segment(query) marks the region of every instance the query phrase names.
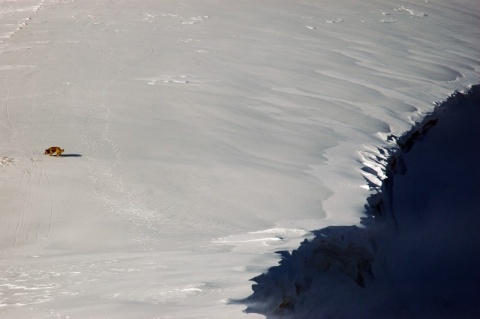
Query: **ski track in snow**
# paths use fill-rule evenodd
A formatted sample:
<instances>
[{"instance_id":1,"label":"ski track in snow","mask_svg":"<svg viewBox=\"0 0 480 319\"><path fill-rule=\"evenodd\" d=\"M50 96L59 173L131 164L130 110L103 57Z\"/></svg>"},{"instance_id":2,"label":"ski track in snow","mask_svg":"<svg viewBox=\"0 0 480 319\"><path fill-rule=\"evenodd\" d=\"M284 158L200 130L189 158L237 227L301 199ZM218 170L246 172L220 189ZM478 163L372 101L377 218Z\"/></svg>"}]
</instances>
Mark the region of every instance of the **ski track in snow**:
<instances>
[{"instance_id":1,"label":"ski track in snow","mask_svg":"<svg viewBox=\"0 0 480 319\"><path fill-rule=\"evenodd\" d=\"M17 128L16 119L17 112L10 105L23 98L23 95L11 95L11 89L16 84L11 82L8 76L4 76L2 81L4 89L3 104L5 111L5 117L10 135L9 142L14 145L18 143L22 146L22 153L19 158L13 157L2 157L2 166L11 166L15 178L19 180L18 188L12 200L13 206L5 207L6 213L1 244L1 248L22 246L28 244L33 244L41 239L48 238L51 230L53 219L53 205L51 193L51 183L43 165L27 155L35 153L42 147L42 140L46 138L52 131L37 129L41 133L39 143L33 142L32 144L22 142L25 135L24 129ZM21 21L18 25L12 24L3 25L2 30L13 28L11 32L6 32L5 38L15 37L15 33L19 31L28 24L44 4L44 0L33 5L25 0L22 7L11 7L0 10L2 18L13 16L14 20ZM40 92L31 96L31 104L23 110L23 120L34 128L36 122L33 117L37 107L36 102L39 97L55 93ZM1 67L2 70L18 70L22 72L29 72L37 66L22 64L21 60L15 65L6 65ZM4 45L3 39L1 52L8 52L15 46ZM50 200L44 201L38 201L42 193L50 194ZM25 167L26 161L31 163L27 169L16 168L20 166ZM5 140L1 145L4 150L7 144Z\"/></svg>"}]
</instances>

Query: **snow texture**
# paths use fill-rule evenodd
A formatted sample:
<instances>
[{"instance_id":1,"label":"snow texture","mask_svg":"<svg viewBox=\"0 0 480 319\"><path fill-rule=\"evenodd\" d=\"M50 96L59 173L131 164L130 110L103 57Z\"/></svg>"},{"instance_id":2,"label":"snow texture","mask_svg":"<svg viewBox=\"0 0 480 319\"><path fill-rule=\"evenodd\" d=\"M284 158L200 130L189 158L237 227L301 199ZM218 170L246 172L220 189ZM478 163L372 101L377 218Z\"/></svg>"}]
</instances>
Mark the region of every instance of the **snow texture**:
<instances>
[{"instance_id":1,"label":"snow texture","mask_svg":"<svg viewBox=\"0 0 480 319\"><path fill-rule=\"evenodd\" d=\"M0 0L0 316L7 318L261 318L265 315L245 312L246 305L232 300L243 300L253 293L250 279L266 272L279 261L278 250L288 257L305 239L317 242L329 238L321 250L335 258L320 263L323 270L333 263L338 272L320 279L329 281L335 299L318 300L312 305L326 309L344 309L343 301L357 298L357 287L363 291L377 282L380 296L389 283L406 303L412 301L398 282L375 276L382 251L385 269L392 269L396 257L365 233L365 221L373 217L364 207L368 197L371 208L388 178L389 159L400 141L407 149L415 144L398 138L432 113L436 102L444 101L456 91L465 91L479 81L479 15L477 1L337 0L265 1L123 0ZM396 208L395 219L399 226L416 222L408 215L402 219L400 211L424 207L419 197ZM288 315L298 307L300 300L290 298L265 300L275 312L279 306ZM412 168L404 155L396 157L395 171L406 177ZM66 149L62 157L44 156L43 151L52 145ZM337 280L343 280L356 289L344 290ZM423 276L409 265L412 280ZM468 202L468 193L457 192L463 202ZM418 302L404 309L415 313ZM459 228L469 218L458 218ZM297 290L308 290L304 283ZM313 301L305 295L304 303ZM387 243L396 246L395 238Z\"/></svg>"},{"instance_id":2,"label":"snow texture","mask_svg":"<svg viewBox=\"0 0 480 319\"><path fill-rule=\"evenodd\" d=\"M248 312L263 313L269 318L477 318L480 313L478 301L479 289L480 245L478 239L480 220L479 180L480 176L480 150L468 140L480 136L478 121L480 114L480 86L476 86L467 94L457 93L440 105L428 116L397 140L398 147L391 149L382 191L369 197L368 216L361 221L364 227L350 226L332 226L316 232L316 239L303 242L299 248L291 253L283 252L279 266L273 267L266 273L255 278L254 294L242 302L249 304ZM403 169L397 169L401 158Z\"/></svg>"}]
</instances>

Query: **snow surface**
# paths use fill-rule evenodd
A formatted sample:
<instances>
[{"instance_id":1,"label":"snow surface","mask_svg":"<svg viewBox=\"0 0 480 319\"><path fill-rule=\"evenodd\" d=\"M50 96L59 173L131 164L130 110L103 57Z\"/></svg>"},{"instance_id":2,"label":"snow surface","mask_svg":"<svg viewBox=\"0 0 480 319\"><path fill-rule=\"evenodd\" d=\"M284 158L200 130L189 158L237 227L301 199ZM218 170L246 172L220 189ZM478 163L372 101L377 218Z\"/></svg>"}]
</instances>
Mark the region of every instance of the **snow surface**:
<instances>
[{"instance_id":1,"label":"snow surface","mask_svg":"<svg viewBox=\"0 0 480 319\"><path fill-rule=\"evenodd\" d=\"M477 1L333 1L213 1L183 1L0 0L0 168L2 176L0 183L0 316L10 318L253 318L263 316L244 313L245 305L231 302L251 295L251 279L278 263L277 250L292 251L314 231L329 226L360 225L367 197L379 190L386 175L384 150L394 143L387 137L401 135L454 91L479 82L479 14ZM58 145L66 150L60 159L43 155L44 148Z\"/></svg>"},{"instance_id":2,"label":"snow surface","mask_svg":"<svg viewBox=\"0 0 480 319\"><path fill-rule=\"evenodd\" d=\"M254 294L242 302L249 304L247 311L266 314L268 318L446 318L477 318L480 314L478 299L480 292L480 245L478 231L480 227L479 168L480 150L470 139L480 137L480 85L475 85L467 95L456 93L398 140L399 147L390 149L391 153L381 191L368 197L368 214L360 223L365 227L349 226L333 226L317 231L314 240L303 242L299 248L291 253L283 252L280 265L255 278Z\"/></svg>"}]
</instances>

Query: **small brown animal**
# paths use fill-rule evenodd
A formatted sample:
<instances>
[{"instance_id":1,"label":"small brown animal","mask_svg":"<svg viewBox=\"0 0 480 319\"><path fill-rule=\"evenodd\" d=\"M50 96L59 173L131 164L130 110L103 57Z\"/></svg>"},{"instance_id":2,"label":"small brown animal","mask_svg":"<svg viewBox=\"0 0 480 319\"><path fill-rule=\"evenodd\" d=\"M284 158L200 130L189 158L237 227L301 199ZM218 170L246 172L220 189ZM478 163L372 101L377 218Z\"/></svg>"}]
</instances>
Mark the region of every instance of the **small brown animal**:
<instances>
[{"instance_id":1,"label":"small brown animal","mask_svg":"<svg viewBox=\"0 0 480 319\"><path fill-rule=\"evenodd\" d=\"M54 146L47 149L46 149L44 154L47 155L53 156L55 153L57 157L62 155L61 154L64 152L64 149L59 148L61 147Z\"/></svg>"}]
</instances>

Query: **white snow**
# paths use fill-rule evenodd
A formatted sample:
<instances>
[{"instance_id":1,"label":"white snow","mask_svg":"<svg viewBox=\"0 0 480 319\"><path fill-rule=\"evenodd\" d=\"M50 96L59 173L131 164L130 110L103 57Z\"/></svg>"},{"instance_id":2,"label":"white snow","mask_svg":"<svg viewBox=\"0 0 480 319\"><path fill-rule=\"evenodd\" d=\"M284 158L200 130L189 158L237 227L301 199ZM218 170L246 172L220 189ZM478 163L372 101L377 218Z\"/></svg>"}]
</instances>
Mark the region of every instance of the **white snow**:
<instances>
[{"instance_id":1,"label":"white snow","mask_svg":"<svg viewBox=\"0 0 480 319\"><path fill-rule=\"evenodd\" d=\"M477 239L480 226L480 204L478 193L480 150L470 139L480 136L478 121L480 114L480 86L476 85L465 95L457 92L399 140L399 147L386 150L392 155L386 168L387 175L381 186L381 191L368 198L369 213L362 221L362 226L333 226L317 231L314 240L304 242L291 253L282 251L280 264L255 278L254 294L241 301L249 305L247 311L265 314L269 318L476 318L480 313L478 301L479 288L480 245Z\"/></svg>"},{"instance_id":2,"label":"white snow","mask_svg":"<svg viewBox=\"0 0 480 319\"><path fill-rule=\"evenodd\" d=\"M379 188L385 175L385 148L393 146L388 135L400 135L452 93L479 82L479 15L476 1L403 1L375 0L367 3L349 0L257 1L183 1L0 0L0 228L0 317L13 318L252 318L263 316L243 313L244 305L228 302L251 295L251 279L278 263L277 251L294 249L315 230L334 225L360 225L367 197ZM66 150L62 158L44 156L43 149L58 145Z\"/></svg>"}]
</instances>

